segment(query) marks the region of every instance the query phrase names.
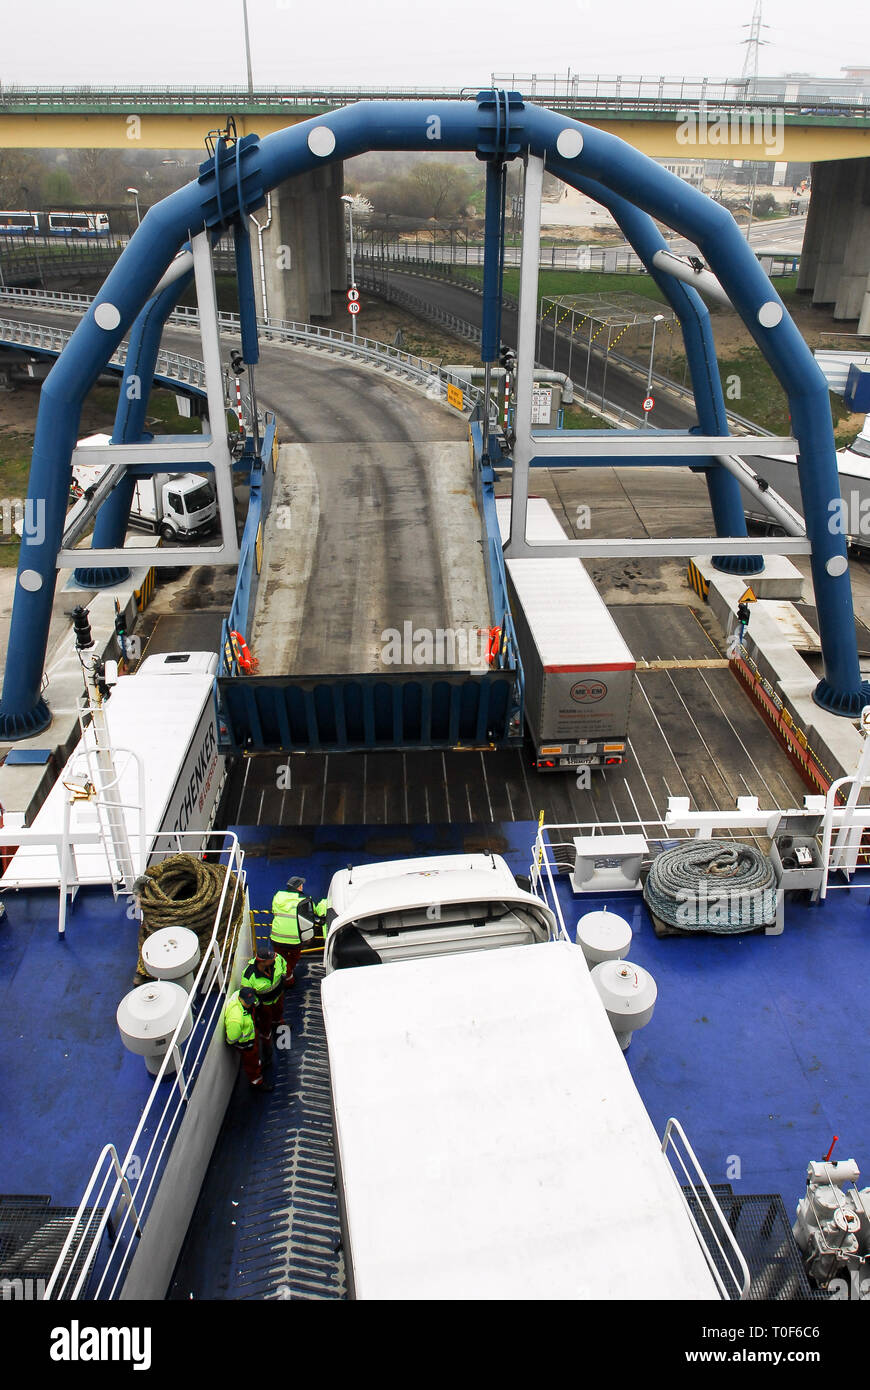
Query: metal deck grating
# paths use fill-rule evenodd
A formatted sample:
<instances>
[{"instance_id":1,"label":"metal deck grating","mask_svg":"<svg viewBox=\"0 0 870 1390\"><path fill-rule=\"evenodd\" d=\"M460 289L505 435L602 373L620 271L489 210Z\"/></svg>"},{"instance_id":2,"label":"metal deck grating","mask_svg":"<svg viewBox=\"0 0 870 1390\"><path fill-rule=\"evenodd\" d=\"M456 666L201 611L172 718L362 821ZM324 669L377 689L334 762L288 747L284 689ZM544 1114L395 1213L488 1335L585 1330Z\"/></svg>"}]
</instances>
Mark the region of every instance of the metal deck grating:
<instances>
[{"instance_id":1,"label":"metal deck grating","mask_svg":"<svg viewBox=\"0 0 870 1390\"><path fill-rule=\"evenodd\" d=\"M779 1194L735 1194L730 1184L712 1184L711 1188L719 1203L750 1270L751 1280L748 1301L824 1300L825 1295L812 1285L805 1271L800 1251L794 1239L791 1223ZM707 1230L698 1195L690 1188L682 1188L691 1211L703 1232ZM730 1288L728 1272L718 1251L713 1244L711 1252L720 1273Z\"/></svg>"},{"instance_id":2,"label":"metal deck grating","mask_svg":"<svg viewBox=\"0 0 870 1390\"><path fill-rule=\"evenodd\" d=\"M52 1207L49 1195L0 1195L0 1280L3 1298L39 1299L56 1264L78 1208L67 1206ZM63 1274L71 1273L67 1289L71 1289L83 1269L87 1245L77 1252L74 1245L64 1262ZM85 1218L93 1215L97 1222L101 1212L85 1209Z\"/></svg>"},{"instance_id":3,"label":"metal deck grating","mask_svg":"<svg viewBox=\"0 0 870 1390\"><path fill-rule=\"evenodd\" d=\"M246 1187L244 1206L244 1237L240 1240L235 1265L232 1296L241 1299L344 1299L345 1282L336 1191L328 1065L320 1002L321 965L312 963L297 971L297 986L285 996L285 1023L291 1027L292 1046L274 1069L274 1092L261 1103L269 1107L258 1139L258 1164Z\"/></svg>"}]
</instances>

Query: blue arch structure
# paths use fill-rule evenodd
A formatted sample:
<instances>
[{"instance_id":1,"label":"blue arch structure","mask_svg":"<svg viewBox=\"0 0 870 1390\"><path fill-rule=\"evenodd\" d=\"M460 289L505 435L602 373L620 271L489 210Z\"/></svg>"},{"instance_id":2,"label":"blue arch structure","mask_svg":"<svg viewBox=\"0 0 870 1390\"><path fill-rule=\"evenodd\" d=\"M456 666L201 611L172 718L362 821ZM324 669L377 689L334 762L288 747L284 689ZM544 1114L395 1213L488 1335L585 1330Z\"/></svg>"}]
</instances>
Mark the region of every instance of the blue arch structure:
<instances>
[{"instance_id":1,"label":"blue arch structure","mask_svg":"<svg viewBox=\"0 0 870 1390\"><path fill-rule=\"evenodd\" d=\"M83 399L149 299L178 249L195 233L236 225L265 202L266 192L288 178L370 150L450 152L473 151L483 160L506 161L531 151L572 186L605 190L625 202L618 209L627 222L632 205L697 243L786 392L799 449L799 477L808 536L825 674L813 694L820 706L853 717L870 699L870 687L860 677L845 537L827 529L828 502L840 495L827 385L810 352L729 213L618 138L522 100L517 93L487 91L472 101L364 102L294 126L261 139L251 133L232 145L218 140L214 156L202 166L197 180L150 209L42 387L29 484L29 498L45 500L46 531L40 543L25 535L22 542L0 712L0 738L11 740L34 734L49 724L51 716L40 690L72 464ZM650 229L632 222L632 233L639 244ZM701 326L697 318L687 334L687 350Z\"/></svg>"},{"instance_id":2,"label":"blue arch structure","mask_svg":"<svg viewBox=\"0 0 870 1390\"><path fill-rule=\"evenodd\" d=\"M145 427L146 415L164 327L167 319L176 307L179 299L194 278L190 271L148 300L133 326L123 369L118 403L111 441L116 444L138 443L150 437ZM91 548L123 547L136 483L135 476L128 474L114 488L98 511ZM111 587L129 577L129 569L116 567L102 568L83 566L74 571L76 581L90 588Z\"/></svg>"},{"instance_id":3,"label":"blue arch structure","mask_svg":"<svg viewBox=\"0 0 870 1390\"><path fill-rule=\"evenodd\" d=\"M682 328L700 433L713 436L727 436L729 427L707 306L697 292L655 266L654 257L659 250L668 251L667 244L649 215L596 181L573 173L573 185L609 211L675 313ZM710 460L706 470L707 484L717 535L737 537L748 533L737 480L714 460ZM745 575L757 573L764 568L761 556L713 557L714 566L723 571ZM564 162L554 161L547 167L566 182L572 182L572 172Z\"/></svg>"}]
</instances>

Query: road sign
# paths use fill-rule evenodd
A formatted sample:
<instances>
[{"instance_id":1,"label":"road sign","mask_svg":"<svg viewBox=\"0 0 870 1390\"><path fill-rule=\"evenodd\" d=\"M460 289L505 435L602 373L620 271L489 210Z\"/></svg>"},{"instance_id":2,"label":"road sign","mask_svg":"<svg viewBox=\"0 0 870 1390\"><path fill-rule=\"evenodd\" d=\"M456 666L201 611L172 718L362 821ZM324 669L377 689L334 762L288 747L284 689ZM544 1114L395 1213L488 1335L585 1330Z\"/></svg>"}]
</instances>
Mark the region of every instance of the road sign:
<instances>
[{"instance_id":1,"label":"road sign","mask_svg":"<svg viewBox=\"0 0 870 1390\"><path fill-rule=\"evenodd\" d=\"M547 425L551 423L552 409L552 387L537 385L532 388L532 402L531 423Z\"/></svg>"},{"instance_id":2,"label":"road sign","mask_svg":"<svg viewBox=\"0 0 870 1390\"><path fill-rule=\"evenodd\" d=\"M758 600L751 587L746 589L738 601L740 604L747 603L752 603Z\"/></svg>"},{"instance_id":3,"label":"road sign","mask_svg":"<svg viewBox=\"0 0 870 1390\"><path fill-rule=\"evenodd\" d=\"M448 384L447 389L447 399L448 403L459 411L463 411L464 402L463 391L459 388L452 384Z\"/></svg>"},{"instance_id":4,"label":"road sign","mask_svg":"<svg viewBox=\"0 0 870 1390\"><path fill-rule=\"evenodd\" d=\"M351 287L347 292L347 298L350 303L358 302L360 297L359 290L355 287Z\"/></svg>"},{"instance_id":5,"label":"road sign","mask_svg":"<svg viewBox=\"0 0 870 1390\"><path fill-rule=\"evenodd\" d=\"M643 401L642 407L645 412L649 412L654 408L655 402L653 396L647 396Z\"/></svg>"},{"instance_id":6,"label":"road sign","mask_svg":"<svg viewBox=\"0 0 870 1390\"><path fill-rule=\"evenodd\" d=\"M359 302L353 301L348 303L347 308L349 313L353 315L358 314L360 310L360 306Z\"/></svg>"}]
</instances>

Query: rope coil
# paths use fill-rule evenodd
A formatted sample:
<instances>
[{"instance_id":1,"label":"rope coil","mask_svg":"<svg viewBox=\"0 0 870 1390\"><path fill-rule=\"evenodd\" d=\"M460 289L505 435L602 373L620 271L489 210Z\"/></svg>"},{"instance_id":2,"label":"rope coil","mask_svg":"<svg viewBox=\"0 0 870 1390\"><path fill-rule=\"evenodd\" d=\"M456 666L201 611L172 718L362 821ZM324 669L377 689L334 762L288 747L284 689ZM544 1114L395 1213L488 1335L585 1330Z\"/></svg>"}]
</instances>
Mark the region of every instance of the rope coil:
<instances>
[{"instance_id":1,"label":"rope coil","mask_svg":"<svg viewBox=\"0 0 870 1390\"><path fill-rule=\"evenodd\" d=\"M178 853L149 867L144 875L134 886L143 915L139 933L138 947L137 984L150 978L145 970L141 954L143 944L153 932L168 927L184 927L196 933L203 954L208 947L227 872L226 865L205 861L192 854ZM228 886L217 937L221 949L229 932L235 928L242 914L244 897L234 880ZM237 876L230 873L231 881Z\"/></svg>"},{"instance_id":2,"label":"rope coil","mask_svg":"<svg viewBox=\"0 0 870 1390\"><path fill-rule=\"evenodd\" d=\"M776 919L777 893L775 874L769 858L754 847L728 841L707 840L690 842L665 851L653 861L643 891L644 900L652 913L663 922L682 931L701 931L717 934L732 934L772 925Z\"/></svg>"}]
</instances>

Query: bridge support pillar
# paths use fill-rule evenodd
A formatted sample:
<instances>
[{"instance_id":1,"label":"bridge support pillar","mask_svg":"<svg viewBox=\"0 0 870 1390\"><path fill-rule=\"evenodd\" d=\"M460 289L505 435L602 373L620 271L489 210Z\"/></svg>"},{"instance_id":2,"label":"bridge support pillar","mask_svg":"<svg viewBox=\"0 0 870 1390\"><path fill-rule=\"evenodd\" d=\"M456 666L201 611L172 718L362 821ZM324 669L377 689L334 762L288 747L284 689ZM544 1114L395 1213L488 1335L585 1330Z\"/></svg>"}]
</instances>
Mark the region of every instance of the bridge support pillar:
<instances>
[{"instance_id":1,"label":"bridge support pillar","mask_svg":"<svg viewBox=\"0 0 870 1390\"><path fill-rule=\"evenodd\" d=\"M327 166L283 182L271 195L271 221L259 238L252 227L252 250L255 261L255 285L258 317L262 320L282 320L307 322L314 318L329 318L333 312L332 291L344 289L344 248L341 195L342 181L341 170ZM264 219L261 211L256 216L261 225Z\"/></svg>"},{"instance_id":2,"label":"bridge support pillar","mask_svg":"<svg viewBox=\"0 0 870 1390\"><path fill-rule=\"evenodd\" d=\"M813 304L833 304L835 320L862 319L861 332L870 329L870 157L816 163L813 167L813 189L802 254L798 289L812 292Z\"/></svg>"}]
</instances>

